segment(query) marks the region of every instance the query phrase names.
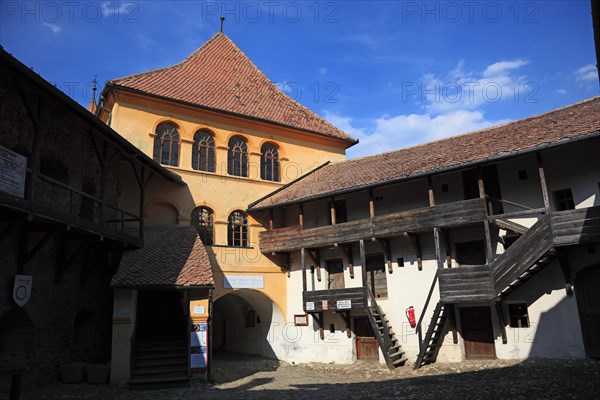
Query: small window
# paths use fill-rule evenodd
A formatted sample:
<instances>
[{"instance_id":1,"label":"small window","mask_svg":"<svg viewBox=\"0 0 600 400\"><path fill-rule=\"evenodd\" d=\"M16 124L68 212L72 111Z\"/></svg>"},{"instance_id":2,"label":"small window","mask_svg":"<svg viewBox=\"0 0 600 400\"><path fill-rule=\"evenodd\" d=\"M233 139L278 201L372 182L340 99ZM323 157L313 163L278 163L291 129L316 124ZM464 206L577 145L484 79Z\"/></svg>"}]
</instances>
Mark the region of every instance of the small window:
<instances>
[{"instance_id":1,"label":"small window","mask_svg":"<svg viewBox=\"0 0 600 400\"><path fill-rule=\"evenodd\" d=\"M398 267L404 267L404 259L403 257L399 257L398 259L397 257L397 261Z\"/></svg>"},{"instance_id":2,"label":"small window","mask_svg":"<svg viewBox=\"0 0 600 400\"><path fill-rule=\"evenodd\" d=\"M200 130L195 133L192 149L192 168L196 170L211 172L215 172L216 159L215 156L215 142L213 134L204 130Z\"/></svg>"},{"instance_id":3,"label":"small window","mask_svg":"<svg viewBox=\"0 0 600 400\"><path fill-rule=\"evenodd\" d=\"M206 207L197 207L192 211L191 216L191 224L197 231L204 245L213 245L213 214L212 210Z\"/></svg>"},{"instance_id":4,"label":"small window","mask_svg":"<svg viewBox=\"0 0 600 400\"><path fill-rule=\"evenodd\" d=\"M280 180L280 168L279 153L278 149L275 144L269 143L265 143L261 148L261 179L270 181L279 182Z\"/></svg>"},{"instance_id":5,"label":"small window","mask_svg":"<svg viewBox=\"0 0 600 400\"><path fill-rule=\"evenodd\" d=\"M294 317L294 325L297 326L308 326L308 315L306 314L295 314Z\"/></svg>"},{"instance_id":6,"label":"small window","mask_svg":"<svg viewBox=\"0 0 600 400\"><path fill-rule=\"evenodd\" d=\"M528 175L526 170L519 170L518 173L519 180L526 180L528 179Z\"/></svg>"},{"instance_id":7,"label":"small window","mask_svg":"<svg viewBox=\"0 0 600 400\"><path fill-rule=\"evenodd\" d=\"M178 166L178 157L180 138L178 128L174 123L166 122L158 125L156 129L156 135L154 139L153 159L163 165Z\"/></svg>"},{"instance_id":8,"label":"small window","mask_svg":"<svg viewBox=\"0 0 600 400\"><path fill-rule=\"evenodd\" d=\"M245 213L241 211L235 211L230 214L228 221L228 245L235 247L247 247L249 242L248 239L248 224L247 217Z\"/></svg>"},{"instance_id":9,"label":"small window","mask_svg":"<svg viewBox=\"0 0 600 400\"><path fill-rule=\"evenodd\" d=\"M238 136L236 136L230 139L228 147L228 174L233 176L248 177L248 146L246 140Z\"/></svg>"},{"instance_id":10,"label":"small window","mask_svg":"<svg viewBox=\"0 0 600 400\"><path fill-rule=\"evenodd\" d=\"M516 303L514 304L508 304L508 309L510 321L510 327L517 328L524 328L529 327L529 322L527 308L527 303Z\"/></svg>"},{"instance_id":11,"label":"small window","mask_svg":"<svg viewBox=\"0 0 600 400\"><path fill-rule=\"evenodd\" d=\"M571 189L567 188L568 189L559 190L554 192L554 195L556 206L557 211L570 210L575 209L574 201Z\"/></svg>"}]
</instances>

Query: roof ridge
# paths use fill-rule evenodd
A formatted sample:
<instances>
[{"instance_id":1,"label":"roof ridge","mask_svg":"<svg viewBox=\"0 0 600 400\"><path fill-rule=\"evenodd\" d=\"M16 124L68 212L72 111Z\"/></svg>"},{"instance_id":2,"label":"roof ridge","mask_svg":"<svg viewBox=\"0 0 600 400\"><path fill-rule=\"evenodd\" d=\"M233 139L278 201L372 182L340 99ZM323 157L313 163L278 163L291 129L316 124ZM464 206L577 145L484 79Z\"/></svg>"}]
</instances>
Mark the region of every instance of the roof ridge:
<instances>
[{"instance_id":1,"label":"roof ridge","mask_svg":"<svg viewBox=\"0 0 600 400\"><path fill-rule=\"evenodd\" d=\"M218 37L222 35L226 38L233 43L223 32L218 32L209 39L209 40L204 43L193 52L181 61L175 64L163 67L158 68L148 71L133 74L129 75L119 78L107 81L111 83L119 85L118 84L119 81L124 81L129 79L152 75L156 73L171 69L177 69L185 65L191 61L196 55L202 51Z\"/></svg>"}]
</instances>

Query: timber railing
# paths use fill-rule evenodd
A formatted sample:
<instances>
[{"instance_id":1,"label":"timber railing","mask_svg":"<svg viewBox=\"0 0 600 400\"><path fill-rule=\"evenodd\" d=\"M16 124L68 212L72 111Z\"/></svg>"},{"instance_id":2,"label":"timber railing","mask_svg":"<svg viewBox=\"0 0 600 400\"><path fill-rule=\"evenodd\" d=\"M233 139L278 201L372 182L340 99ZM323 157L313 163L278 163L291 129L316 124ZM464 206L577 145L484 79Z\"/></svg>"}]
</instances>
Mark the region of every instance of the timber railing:
<instances>
[{"instance_id":1,"label":"timber railing","mask_svg":"<svg viewBox=\"0 0 600 400\"><path fill-rule=\"evenodd\" d=\"M371 323L375 335L378 340L381 349L385 359L386 363L390 369L394 368L392 360L390 359L389 350L391 346L391 338L389 326L385 319L386 316L378 304L371 288L368 284L366 287L366 291L369 303L366 308L368 317ZM376 315L381 319L382 331L379 331L376 319Z\"/></svg>"},{"instance_id":2,"label":"timber railing","mask_svg":"<svg viewBox=\"0 0 600 400\"><path fill-rule=\"evenodd\" d=\"M422 308L422 312L421 313L415 329L416 333L418 335L418 339L420 351L421 353L423 350L422 346L424 345L423 341L422 332L422 327L423 321L433 294L436 284L437 284L441 269L438 268L436 271L425 302Z\"/></svg>"},{"instance_id":3,"label":"timber railing","mask_svg":"<svg viewBox=\"0 0 600 400\"><path fill-rule=\"evenodd\" d=\"M485 220L487 216L485 199L472 199L462 201L382 215L371 218L308 229L303 229L299 226L271 230L260 233L260 248L262 253L286 252L309 248L327 247L336 244L346 244L356 242L362 239L381 238L388 238L402 235L409 232L422 232L438 227L460 226Z\"/></svg>"}]
</instances>

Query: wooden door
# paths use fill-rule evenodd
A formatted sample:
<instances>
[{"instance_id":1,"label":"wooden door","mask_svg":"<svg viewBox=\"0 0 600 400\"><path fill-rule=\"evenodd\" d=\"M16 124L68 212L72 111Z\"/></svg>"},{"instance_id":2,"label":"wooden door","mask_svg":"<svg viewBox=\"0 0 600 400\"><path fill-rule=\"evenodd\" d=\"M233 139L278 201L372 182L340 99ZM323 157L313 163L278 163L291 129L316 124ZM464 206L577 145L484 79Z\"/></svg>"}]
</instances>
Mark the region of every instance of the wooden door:
<instances>
[{"instance_id":1,"label":"wooden door","mask_svg":"<svg viewBox=\"0 0 600 400\"><path fill-rule=\"evenodd\" d=\"M369 320L365 317L361 317L359 318L354 318L354 330L356 337L356 343L357 359L365 361L379 361L379 345L375 337Z\"/></svg>"},{"instance_id":2,"label":"wooden door","mask_svg":"<svg viewBox=\"0 0 600 400\"><path fill-rule=\"evenodd\" d=\"M387 280L385 268L385 260L383 255L376 255L372 256L367 256L366 260L367 282L376 298L387 298Z\"/></svg>"},{"instance_id":3,"label":"wooden door","mask_svg":"<svg viewBox=\"0 0 600 400\"><path fill-rule=\"evenodd\" d=\"M576 275L577 280L576 293L580 317L583 338L587 356L591 358L600 358L600 296L597 295L600 293L600 264L584 269Z\"/></svg>"},{"instance_id":4,"label":"wooden door","mask_svg":"<svg viewBox=\"0 0 600 400\"><path fill-rule=\"evenodd\" d=\"M492 359L496 358L493 329L492 324L490 307L471 307L460 309L460 320L465 350L466 359Z\"/></svg>"},{"instance_id":5,"label":"wooden door","mask_svg":"<svg viewBox=\"0 0 600 400\"><path fill-rule=\"evenodd\" d=\"M343 262L340 258L339 260L327 260L328 280L328 289L332 290L335 289L344 289L345 287L343 266Z\"/></svg>"}]
</instances>

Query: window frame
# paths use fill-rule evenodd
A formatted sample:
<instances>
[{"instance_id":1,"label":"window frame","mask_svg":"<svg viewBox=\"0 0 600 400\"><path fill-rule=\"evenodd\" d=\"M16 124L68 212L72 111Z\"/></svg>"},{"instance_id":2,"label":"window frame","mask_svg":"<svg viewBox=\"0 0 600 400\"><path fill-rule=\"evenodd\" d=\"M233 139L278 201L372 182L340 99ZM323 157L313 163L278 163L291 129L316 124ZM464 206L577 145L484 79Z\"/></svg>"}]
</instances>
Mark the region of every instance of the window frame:
<instances>
[{"instance_id":1,"label":"window frame","mask_svg":"<svg viewBox=\"0 0 600 400\"><path fill-rule=\"evenodd\" d=\"M215 135L210 131L206 129L200 129L195 132L192 148L192 169L205 172L216 172L216 152Z\"/></svg>"},{"instance_id":2,"label":"window frame","mask_svg":"<svg viewBox=\"0 0 600 400\"><path fill-rule=\"evenodd\" d=\"M196 230L198 234L204 245L214 245L214 212L211 208L204 206L198 206L193 209L190 216L190 223ZM200 217L202 215L201 211L207 211L208 221L203 223ZM197 211L197 217L194 215Z\"/></svg>"},{"instance_id":3,"label":"window frame","mask_svg":"<svg viewBox=\"0 0 600 400\"><path fill-rule=\"evenodd\" d=\"M228 221L228 246L233 247L249 247L249 232L248 215L241 210L236 210L229 214ZM236 223L236 219L239 219L235 215L239 215L243 216L240 223Z\"/></svg>"},{"instance_id":4,"label":"window frame","mask_svg":"<svg viewBox=\"0 0 600 400\"><path fill-rule=\"evenodd\" d=\"M261 162L260 169L261 179L266 181L279 182L281 181L280 166L280 162L279 147L275 143L269 142L265 142L261 147Z\"/></svg>"},{"instance_id":5,"label":"window frame","mask_svg":"<svg viewBox=\"0 0 600 400\"><path fill-rule=\"evenodd\" d=\"M248 141L244 137L236 135L229 139L228 146L228 152L227 169L228 175L242 177L248 177L249 163Z\"/></svg>"},{"instance_id":6,"label":"window frame","mask_svg":"<svg viewBox=\"0 0 600 400\"><path fill-rule=\"evenodd\" d=\"M553 191L553 195L555 204L556 211L572 210L576 208L572 191L570 187L562 189Z\"/></svg>"},{"instance_id":7,"label":"window frame","mask_svg":"<svg viewBox=\"0 0 600 400\"><path fill-rule=\"evenodd\" d=\"M158 124L155 130L154 144L153 149L153 159L157 162L162 165L178 167L179 165L179 157L181 138L178 125L173 122L166 121ZM164 159L164 154L168 154L168 159ZM166 152L164 147L168 145L168 149Z\"/></svg>"}]
</instances>

